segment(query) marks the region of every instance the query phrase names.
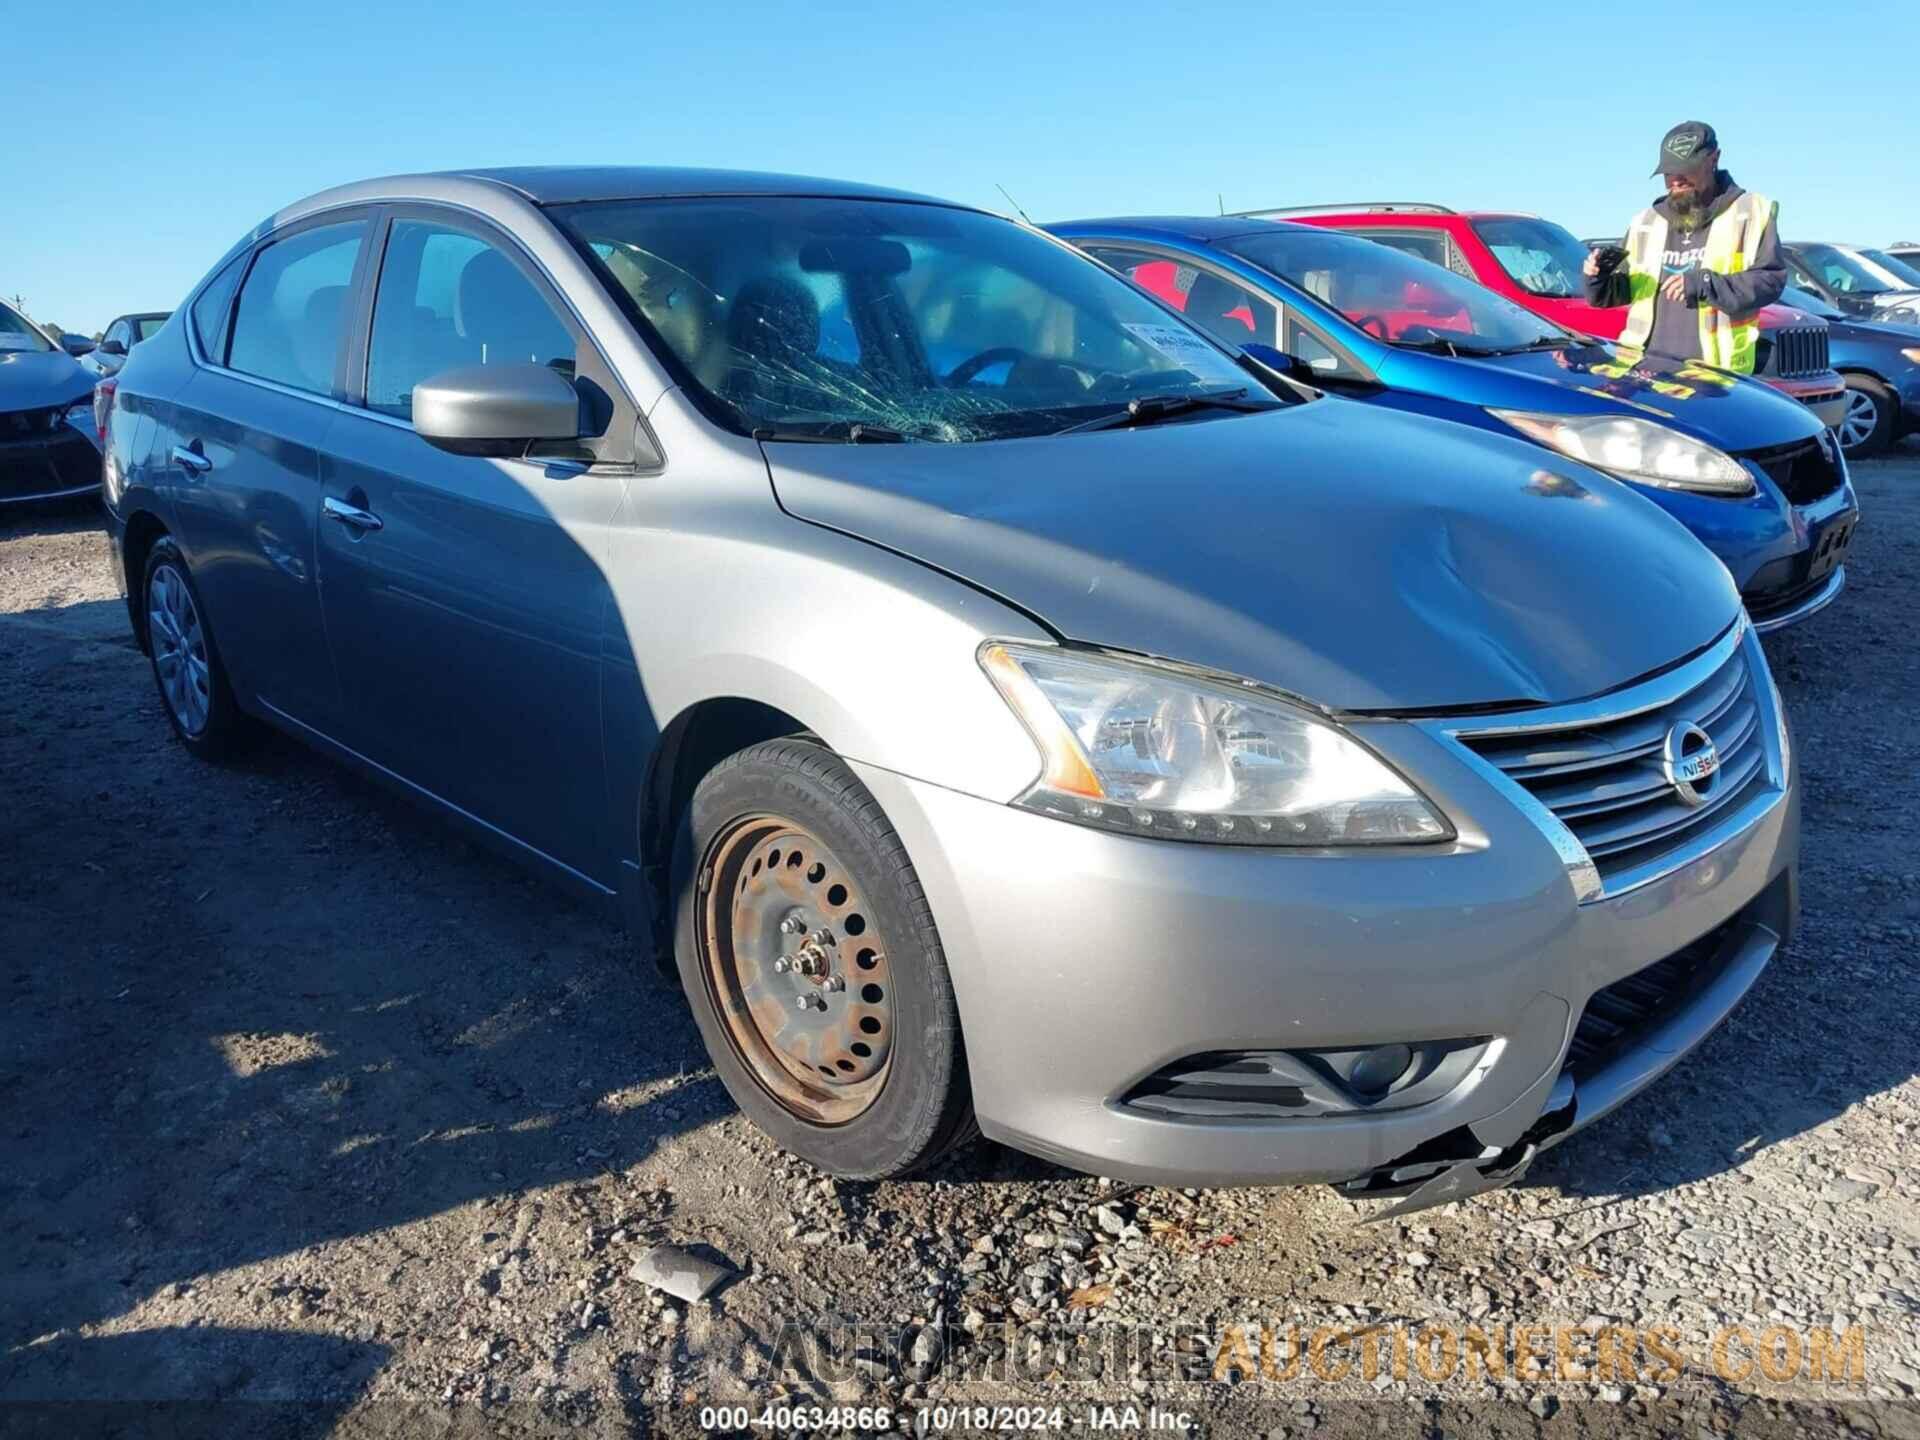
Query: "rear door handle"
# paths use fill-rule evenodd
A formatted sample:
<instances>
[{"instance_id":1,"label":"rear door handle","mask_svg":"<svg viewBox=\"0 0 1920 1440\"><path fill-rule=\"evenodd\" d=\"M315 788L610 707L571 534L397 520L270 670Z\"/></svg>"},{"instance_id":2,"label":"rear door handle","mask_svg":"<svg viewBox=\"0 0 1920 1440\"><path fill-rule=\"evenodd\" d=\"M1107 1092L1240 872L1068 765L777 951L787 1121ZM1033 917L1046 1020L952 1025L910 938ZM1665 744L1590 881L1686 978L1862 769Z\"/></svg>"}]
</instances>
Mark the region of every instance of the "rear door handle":
<instances>
[{"instance_id":1,"label":"rear door handle","mask_svg":"<svg viewBox=\"0 0 1920 1440\"><path fill-rule=\"evenodd\" d=\"M170 457L174 465L191 475L204 475L212 469L212 461L199 450L183 445L176 445L171 448Z\"/></svg>"},{"instance_id":2,"label":"rear door handle","mask_svg":"<svg viewBox=\"0 0 1920 1440\"><path fill-rule=\"evenodd\" d=\"M323 513L329 518L352 529L363 532L376 531L382 528L383 522L375 513L332 497L324 497L323 502Z\"/></svg>"}]
</instances>

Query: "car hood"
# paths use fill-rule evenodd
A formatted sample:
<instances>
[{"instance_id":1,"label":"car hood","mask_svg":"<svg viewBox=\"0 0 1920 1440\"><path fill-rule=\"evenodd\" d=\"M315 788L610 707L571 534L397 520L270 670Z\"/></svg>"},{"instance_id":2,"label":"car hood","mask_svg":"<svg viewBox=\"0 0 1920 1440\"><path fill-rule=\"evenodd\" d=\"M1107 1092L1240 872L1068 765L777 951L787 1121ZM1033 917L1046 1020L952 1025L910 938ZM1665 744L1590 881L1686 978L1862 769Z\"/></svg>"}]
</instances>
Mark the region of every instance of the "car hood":
<instances>
[{"instance_id":1,"label":"car hood","mask_svg":"<svg viewBox=\"0 0 1920 1440\"><path fill-rule=\"evenodd\" d=\"M1519 440L1331 398L1266 413L1073 436L952 445L765 445L776 495L788 513L906 554L1008 600L1072 641L1166 658L1266 683L1335 709L1391 711L1564 701L1606 691L1669 665L1711 642L1739 613L1732 578L1680 525L1626 487Z\"/></svg>"},{"instance_id":2,"label":"car hood","mask_svg":"<svg viewBox=\"0 0 1920 1440\"><path fill-rule=\"evenodd\" d=\"M41 409L84 399L91 391L95 382L73 358L58 350L44 352L0 349L0 411Z\"/></svg>"},{"instance_id":3,"label":"car hood","mask_svg":"<svg viewBox=\"0 0 1920 1440\"><path fill-rule=\"evenodd\" d=\"M1641 415L1694 435L1722 449L1737 452L1794 442L1818 435L1819 422L1806 407L1757 382L1703 370L1653 354L1638 355L1629 366L1626 352L1612 345L1580 344L1557 351L1535 351L1481 358L1457 358L1400 350L1381 366L1380 379L1389 386L1432 393L1462 403L1568 414L1613 413Z\"/></svg>"}]
</instances>

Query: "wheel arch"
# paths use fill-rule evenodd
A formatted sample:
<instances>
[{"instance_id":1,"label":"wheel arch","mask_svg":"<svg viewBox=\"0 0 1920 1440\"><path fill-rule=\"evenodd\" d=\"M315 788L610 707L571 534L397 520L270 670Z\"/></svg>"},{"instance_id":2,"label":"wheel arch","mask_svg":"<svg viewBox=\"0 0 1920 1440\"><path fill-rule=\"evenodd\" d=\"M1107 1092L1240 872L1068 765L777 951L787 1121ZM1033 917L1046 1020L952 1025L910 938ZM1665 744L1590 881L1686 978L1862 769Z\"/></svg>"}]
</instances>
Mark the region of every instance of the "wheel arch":
<instances>
[{"instance_id":1,"label":"wheel arch","mask_svg":"<svg viewBox=\"0 0 1920 1440\"><path fill-rule=\"evenodd\" d=\"M138 509L128 514L122 550L128 609L136 640L142 653L151 653L145 608L141 601L146 565L153 546L170 533L164 522L150 510Z\"/></svg>"},{"instance_id":2,"label":"wheel arch","mask_svg":"<svg viewBox=\"0 0 1920 1440\"><path fill-rule=\"evenodd\" d=\"M637 798L637 852L646 918L656 945L671 944L670 874L676 833L700 781L730 755L762 741L796 735L820 740L819 733L799 717L778 706L737 694L714 694L686 705L664 726L652 750Z\"/></svg>"}]
</instances>

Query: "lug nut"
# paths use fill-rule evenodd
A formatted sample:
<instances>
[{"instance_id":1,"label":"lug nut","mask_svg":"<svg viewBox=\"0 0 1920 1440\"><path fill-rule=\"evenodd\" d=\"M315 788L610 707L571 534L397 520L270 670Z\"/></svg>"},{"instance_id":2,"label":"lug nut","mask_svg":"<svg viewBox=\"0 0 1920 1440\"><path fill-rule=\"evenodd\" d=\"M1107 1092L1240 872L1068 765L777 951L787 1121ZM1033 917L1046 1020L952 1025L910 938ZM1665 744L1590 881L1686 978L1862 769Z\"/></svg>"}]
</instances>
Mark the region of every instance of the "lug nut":
<instances>
[{"instance_id":1,"label":"lug nut","mask_svg":"<svg viewBox=\"0 0 1920 1440\"><path fill-rule=\"evenodd\" d=\"M786 974L792 967L792 962L788 956L782 955L773 962L773 970L777 973Z\"/></svg>"},{"instance_id":2,"label":"lug nut","mask_svg":"<svg viewBox=\"0 0 1920 1440\"><path fill-rule=\"evenodd\" d=\"M805 930L805 922L799 914L793 913L784 918L780 924L779 929L782 934L797 934Z\"/></svg>"},{"instance_id":3,"label":"lug nut","mask_svg":"<svg viewBox=\"0 0 1920 1440\"><path fill-rule=\"evenodd\" d=\"M825 1010L825 1000L815 995L801 995L796 998L796 1007L802 1011L818 1008Z\"/></svg>"},{"instance_id":4,"label":"lug nut","mask_svg":"<svg viewBox=\"0 0 1920 1440\"><path fill-rule=\"evenodd\" d=\"M825 981L825 988L829 991L838 993L845 990L846 984L844 977L835 974Z\"/></svg>"}]
</instances>

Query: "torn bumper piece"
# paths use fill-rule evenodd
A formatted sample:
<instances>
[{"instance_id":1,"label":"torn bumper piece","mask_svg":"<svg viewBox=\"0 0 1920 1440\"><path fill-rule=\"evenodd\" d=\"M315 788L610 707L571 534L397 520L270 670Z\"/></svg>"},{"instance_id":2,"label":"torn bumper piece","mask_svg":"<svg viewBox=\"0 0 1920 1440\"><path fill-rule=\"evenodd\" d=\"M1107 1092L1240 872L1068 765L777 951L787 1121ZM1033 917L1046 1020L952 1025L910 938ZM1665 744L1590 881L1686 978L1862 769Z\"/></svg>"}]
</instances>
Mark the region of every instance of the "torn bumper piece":
<instances>
[{"instance_id":1,"label":"torn bumper piece","mask_svg":"<svg viewBox=\"0 0 1920 1440\"><path fill-rule=\"evenodd\" d=\"M1483 1144L1477 1125L1468 1124L1424 1144L1392 1163L1337 1187L1352 1198L1405 1197L1364 1223L1394 1218L1503 1187L1524 1177L1537 1155L1606 1115L1664 1074L1715 1029L1741 1000L1780 947L1793 922L1793 877L1785 874L1740 915L1694 945L1593 994L1568 1045L1567 1058L1536 1121L1508 1145Z\"/></svg>"}]
</instances>

